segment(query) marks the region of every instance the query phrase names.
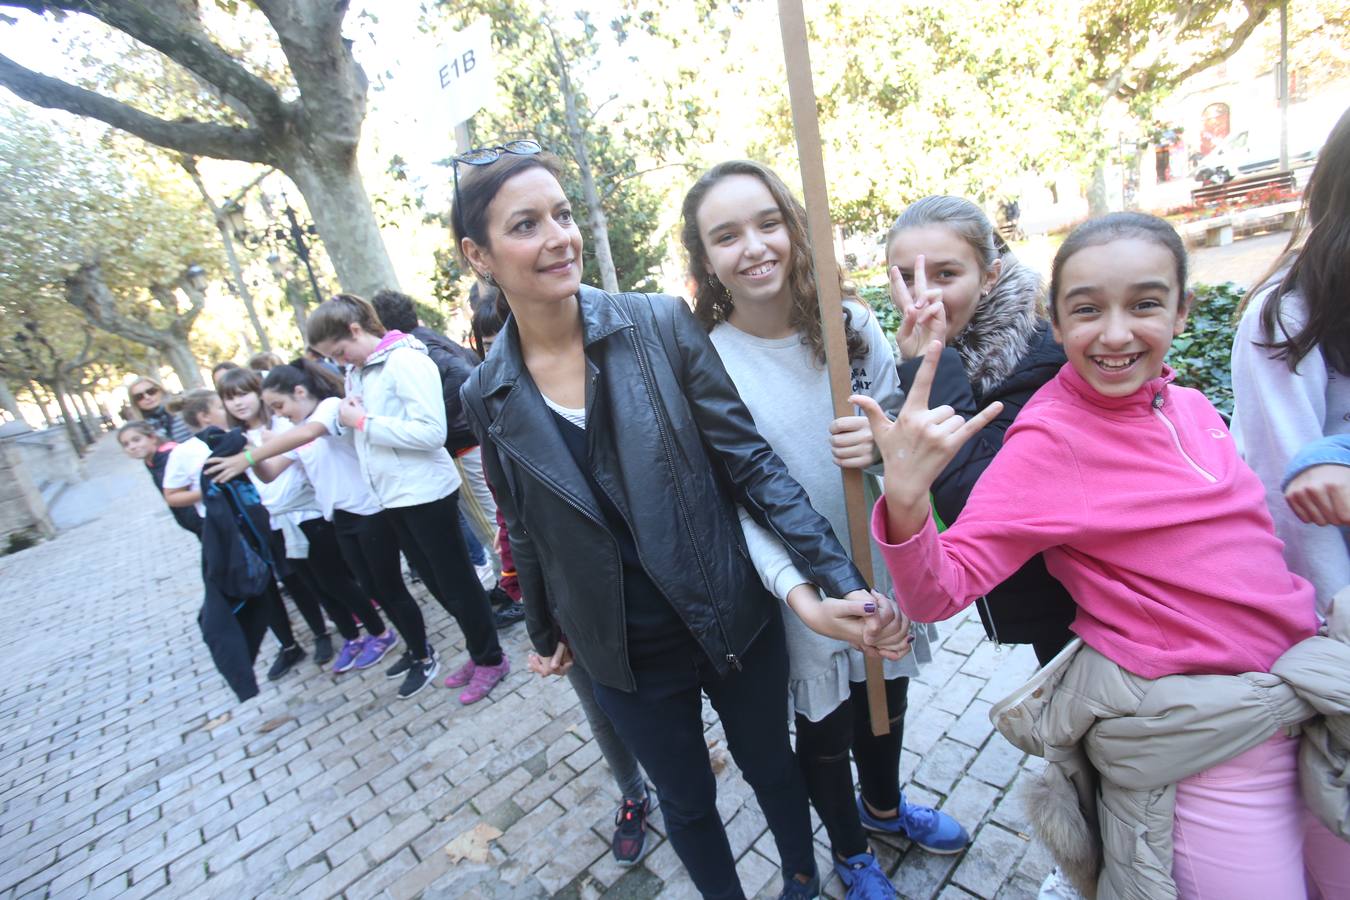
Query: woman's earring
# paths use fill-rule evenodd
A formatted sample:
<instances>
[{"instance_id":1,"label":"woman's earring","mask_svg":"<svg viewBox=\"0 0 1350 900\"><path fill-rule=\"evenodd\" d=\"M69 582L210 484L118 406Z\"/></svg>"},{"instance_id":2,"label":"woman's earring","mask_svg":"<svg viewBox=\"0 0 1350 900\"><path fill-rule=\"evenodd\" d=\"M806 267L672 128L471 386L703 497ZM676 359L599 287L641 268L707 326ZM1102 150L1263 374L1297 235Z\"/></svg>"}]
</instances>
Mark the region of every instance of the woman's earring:
<instances>
[{"instance_id":1,"label":"woman's earring","mask_svg":"<svg viewBox=\"0 0 1350 900\"><path fill-rule=\"evenodd\" d=\"M498 287L496 280L490 272L483 272L480 276L487 284L493 287Z\"/></svg>"}]
</instances>

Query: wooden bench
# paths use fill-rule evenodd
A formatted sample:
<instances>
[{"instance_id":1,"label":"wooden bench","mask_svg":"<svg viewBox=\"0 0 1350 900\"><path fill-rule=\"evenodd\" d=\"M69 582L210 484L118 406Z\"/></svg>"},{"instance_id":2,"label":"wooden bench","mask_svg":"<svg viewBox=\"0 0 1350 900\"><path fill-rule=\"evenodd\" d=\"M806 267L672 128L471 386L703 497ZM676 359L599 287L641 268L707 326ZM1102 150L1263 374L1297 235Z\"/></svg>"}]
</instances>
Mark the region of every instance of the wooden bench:
<instances>
[{"instance_id":1,"label":"wooden bench","mask_svg":"<svg viewBox=\"0 0 1350 900\"><path fill-rule=\"evenodd\" d=\"M1301 203L1297 199L1268 206L1238 210L1231 213L1184 223L1178 226L1178 230L1187 243L1193 246L1198 243L1211 247L1225 246L1232 243L1236 233L1247 234L1273 229L1291 231Z\"/></svg>"},{"instance_id":2,"label":"wooden bench","mask_svg":"<svg viewBox=\"0 0 1350 900\"><path fill-rule=\"evenodd\" d=\"M1234 179L1226 183L1206 186L1192 190L1191 194L1193 203L1197 206L1213 205L1243 198L1250 194L1271 189L1294 190L1296 186L1295 174L1291 171L1279 171L1260 175L1248 176Z\"/></svg>"}]
</instances>

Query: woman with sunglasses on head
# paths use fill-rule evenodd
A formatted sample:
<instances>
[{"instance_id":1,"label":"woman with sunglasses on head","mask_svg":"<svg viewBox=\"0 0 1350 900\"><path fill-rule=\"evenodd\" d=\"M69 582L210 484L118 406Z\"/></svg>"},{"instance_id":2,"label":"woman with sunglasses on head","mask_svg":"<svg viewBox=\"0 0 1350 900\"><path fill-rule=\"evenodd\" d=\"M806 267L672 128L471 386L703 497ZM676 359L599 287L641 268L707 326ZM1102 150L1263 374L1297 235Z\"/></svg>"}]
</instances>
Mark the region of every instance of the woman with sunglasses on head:
<instances>
[{"instance_id":1,"label":"woman with sunglasses on head","mask_svg":"<svg viewBox=\"0 0 1350 900\"><path fill-rule=\"evenodd\" d=\"M161 383L150 376L138 376L127 388L131 409L137 420L149 423L155 430L164 435L177 444L181 444L193 437L193 430L185 423L180 415L170 412L166 407L167 395Z\"/></svg>"},{"instance_id":2,"label":"woman with sunglasses on head","mask_svg":"<svg viewBox=\"0 0 1350 900\"><path fill-rule=\"evenodd\" d=\"M832 596L872 605L870 618L859 615L857 637L898 656L904 637L887 599L866 592L864 579L759 433L702 329L677 297L607 293L581 284L581 235L559 180L559 164L529 141L460 156L452 223L459 250L481 278L497 286L510 314L492 352L463 388L465 404L510 533L532 642L547 671L560 673L574 662L586 668L596 700L657 787L672 844L704 897L743 897L719 812L700 710L705 692L722 719L729 749L757 797L777 844L787 897L813 897L819 892L806 791L786 733L787 660L780 612L747 557L735 502L781 539L798 567Z\"/></svg>"}]
</instances>

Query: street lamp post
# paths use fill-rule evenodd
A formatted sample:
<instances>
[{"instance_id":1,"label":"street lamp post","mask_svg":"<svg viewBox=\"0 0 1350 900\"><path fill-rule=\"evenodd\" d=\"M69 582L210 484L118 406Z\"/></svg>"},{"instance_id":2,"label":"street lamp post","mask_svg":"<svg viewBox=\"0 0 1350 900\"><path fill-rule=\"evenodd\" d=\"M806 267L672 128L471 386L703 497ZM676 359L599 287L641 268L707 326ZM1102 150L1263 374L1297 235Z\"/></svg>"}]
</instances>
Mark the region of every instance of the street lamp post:
<instances>
[{"instance_id":1,"label":"street lamp post","mask_svg":"<svg viewBox=\"0 0 1350 900\"><path fill-rule=\"evenodd\" d=\"M315 297L316 305L324 301L311 261L310 251L305 239L306 232L312 235L316 230L312 224L304 228L300 225L295 211L283 193L284 211L289 226L289 230L278 227L275 232L278 239L287 244L304 265Z\"/></svg>"}]
</instances>

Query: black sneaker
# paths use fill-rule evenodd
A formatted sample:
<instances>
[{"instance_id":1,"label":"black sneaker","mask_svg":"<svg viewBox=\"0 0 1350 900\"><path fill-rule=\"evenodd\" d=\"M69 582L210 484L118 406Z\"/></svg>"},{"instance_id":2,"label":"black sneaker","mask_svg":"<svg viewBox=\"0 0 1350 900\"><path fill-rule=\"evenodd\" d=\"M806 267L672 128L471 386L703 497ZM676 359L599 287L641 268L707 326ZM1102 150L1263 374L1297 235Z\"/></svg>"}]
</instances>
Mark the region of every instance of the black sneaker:
<instances>
[{"instance_id":1,"label":"black sneaker","mask_svg":"<svg viewBox=\"0 0 1350 900\"><path fill-rule=\"evenodd\" d=\"M306 657L306 652L297 645L286 648L282 648L268 672L268 679L273 682L279 679L292 669L295 665Z\"/></svg>"},{"instance_id":2,"label":"black sneaker","mask_svg":"<svg viewBox=\"0 0 1350 900\"><path fill-rule=\"evenodd\" d=\"M493 615L495 627L499 629L507 628L524 620L525 616L522 603L514 603L497 610Z\"/></svg>"},{"instance_id":3,"label":"black sneaker","mask_svg":"<svg viewBox=\"0 0 1350 900\"><path fill-rule=\"evenodd\" d=\"M494 609L512 606L515 602L512 597L497 583L488 593L488 598L491 605Z\"/></svg>"},{"instance_id":4,"label":"black sneaker","mask_svg":"<svg viewBox=\"0 0 1350 900\"><path fill-rule=\"evenodd\" d=\"M426 660L418 662L412 661L404 681L397 692L400 699L408 699L414 695L431 682L440 667L438 661L434 654Z\"/></svg>"},{"instance_id":5,"label":"black sneaker","mask_svg":"<svg viewBox=\"0 0 1350 900\"><path fill-rule=\"evenodd\" d=\"M640 858L645 844L645 821L650 808L650 797L639 801L624 799L616 815L616 828L613 835L611 847L614 858L621 865L632 865Z\"/></svg>"},{"instance_id":6,"label":"black sneaker","mask_svg":"<svg viewBox=\"0 0 1350 900\"><path fill-rule=\"evenodd\" d=\"M313 659L317 665L322 666L331 661L334 656L334 651L332 639L329 635L325 633L316 637L314 642Z\"/></svg>"},{"instance_id":7,"label":"black sneaker","mask_svg":"<svg viewBox=\"0 0 1350 900\"><path fill-rule=\"evenodd\" d=\"M402 677L412 668L413 662L413 658L410 651L405 651L394 664L387 670L385 674L387 678L392 679Z\"/></svg>"}]
</instances>

